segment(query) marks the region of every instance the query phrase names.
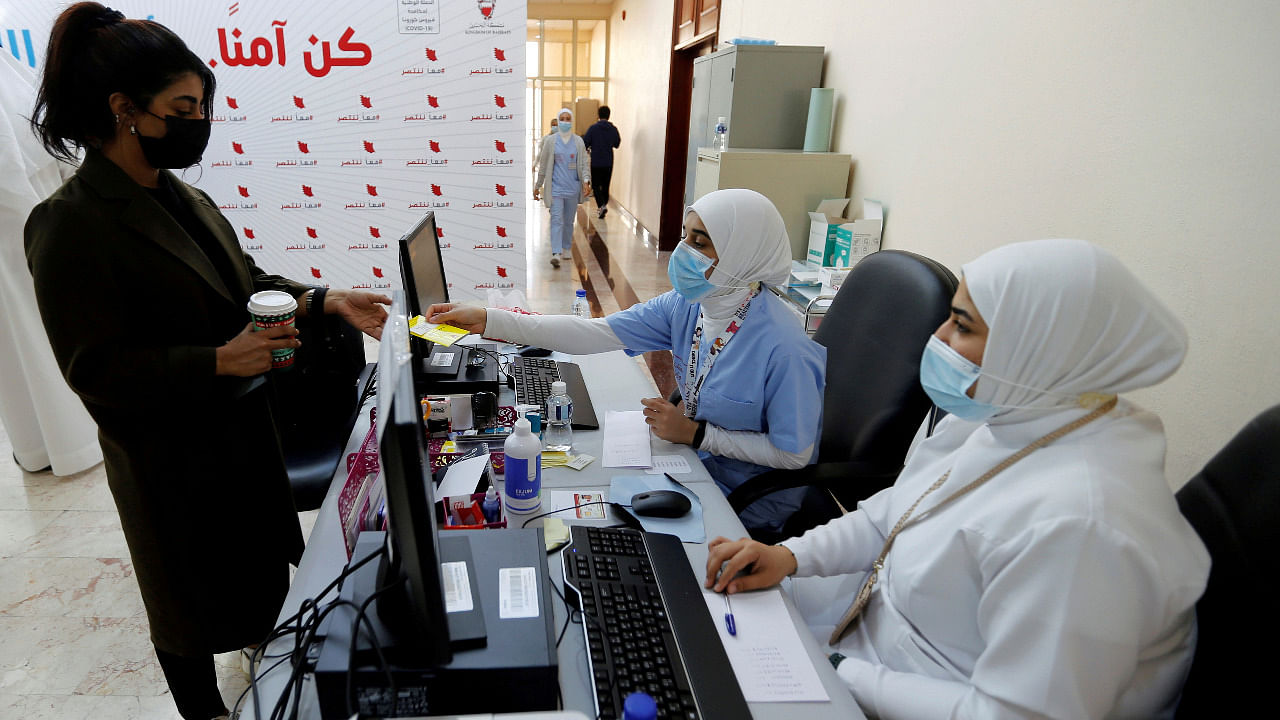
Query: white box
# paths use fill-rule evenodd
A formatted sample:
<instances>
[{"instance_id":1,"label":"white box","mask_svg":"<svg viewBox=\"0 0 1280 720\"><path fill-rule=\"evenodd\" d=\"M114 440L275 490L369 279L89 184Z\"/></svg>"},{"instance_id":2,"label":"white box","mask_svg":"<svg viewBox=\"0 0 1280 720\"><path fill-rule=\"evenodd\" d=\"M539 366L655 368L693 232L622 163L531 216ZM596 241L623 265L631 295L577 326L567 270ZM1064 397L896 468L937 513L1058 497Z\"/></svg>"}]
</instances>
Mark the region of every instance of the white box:
<instances>
[{"instance_id":1,"label":"white box","mask_svg":"<svg viewBox=\"0 0 1280 720\"><path fill-rule=\"evenodd\" d=\"M845 280L851 269L847 267L824 267L819 269L819 275L822 295L833 295L837 293Z\"/></svg>"},{"instance_id":2,"label":"white box","mask_svg":"<svg viewBox=\"0 0 1280 720\"><path fill-rule=\"evenodd\" d=\"M851 267L869 254L879 251L883 226L883 208L877 200L863 199L863 217L858 220L842 224L836 228L834 258L829 264L838 267Z\"/></svg>"}]
</instances>

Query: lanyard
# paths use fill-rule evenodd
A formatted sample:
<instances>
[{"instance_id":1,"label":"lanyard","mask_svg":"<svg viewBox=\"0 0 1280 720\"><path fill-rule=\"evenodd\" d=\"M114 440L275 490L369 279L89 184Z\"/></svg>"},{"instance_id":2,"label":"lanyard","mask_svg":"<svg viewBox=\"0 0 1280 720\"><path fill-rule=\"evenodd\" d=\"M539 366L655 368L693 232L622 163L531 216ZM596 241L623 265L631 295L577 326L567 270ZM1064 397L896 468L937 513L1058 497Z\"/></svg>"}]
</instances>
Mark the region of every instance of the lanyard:
<instances>
[{"instance_id":1,"label":"lanyard","mask_svg":"<svg viewBox=\"0 0 1280 720\"><path fill-rule=\"evenodd\" d=\"M871 592L878 579L879 572L884 568L885 560L897 535L913 520L918 520L929 513L976 488L1038 449L1047 445L1104 415L1116 406L1117 398L1112 394L1106 401L1091 412L1037 439L1020 450L1006 458L982 475L918 516L912 517L914 512L923 500L942 485L950 475L949 469L909 507L891 530L879 555L853 602L836 626L828 642L832 646L836 645L847 631L853 628L869 601Z\"/></svg>"},{"instance_id":2,"label":"lanyard","mask_svg":"<svg viewBox=\"0 0 1280 720\"><path fill-rule=\"evenodd\" d=\"M702 368L698 370L698 358L702 342L705 337L705 316L700 313L697 327L692 338L688 360L686 389L684 395L685 407L684 414L691 418L696 417L699 400L700 390L714 362L736 335L747 315L751 301L760 291L756 290L748 295L735 311L724 331L715 337Z\"/></svg>"}]
</instances>

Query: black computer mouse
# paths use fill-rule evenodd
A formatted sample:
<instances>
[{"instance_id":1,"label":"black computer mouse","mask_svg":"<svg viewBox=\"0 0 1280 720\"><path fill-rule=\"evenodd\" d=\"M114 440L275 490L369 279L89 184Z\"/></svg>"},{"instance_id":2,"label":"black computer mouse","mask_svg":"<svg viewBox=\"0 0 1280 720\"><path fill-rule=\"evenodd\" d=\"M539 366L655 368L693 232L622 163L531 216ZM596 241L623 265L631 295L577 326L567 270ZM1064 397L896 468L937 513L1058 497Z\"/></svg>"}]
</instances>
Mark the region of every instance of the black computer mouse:
<instances>
[{"instance_id":1,"label":"black computer mouse","mask_svg":"<svg viewBox=\"0 0 1280 720\"><path fill-rule=\"evenodd\" d=\"M667 518L678 518L689 512L691 508L691 501L684 494L671 490L647 491L633 495L631 501L631 509L636 515Z\"/></svg>"},{"instance_id":2,"label":"black computer mouse","mask_svg":"<svg viewBox=\"0 0 1280 720\"><path fill-rule=\"evenodd\" d=\"M519 350L519 355L526 357L545 357L550 355L552 351L548 349L534 346L527 346Z\"/></svg>"}]
</instances>

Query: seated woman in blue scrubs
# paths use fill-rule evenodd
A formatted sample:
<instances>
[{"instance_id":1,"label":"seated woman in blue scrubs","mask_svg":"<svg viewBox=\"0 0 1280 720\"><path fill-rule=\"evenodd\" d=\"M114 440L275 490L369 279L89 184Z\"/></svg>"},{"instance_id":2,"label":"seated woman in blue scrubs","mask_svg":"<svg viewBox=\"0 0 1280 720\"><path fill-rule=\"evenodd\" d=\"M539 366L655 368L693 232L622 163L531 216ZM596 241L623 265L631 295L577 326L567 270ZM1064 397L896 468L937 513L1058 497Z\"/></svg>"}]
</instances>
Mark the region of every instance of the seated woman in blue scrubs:
<instances>
[{"instance_id":1,"label":"seated woman in blue scrubs","mask_svg":"<svg viewBox=\"0 0 1280 720\"><path fill-rule=\"evenodd\" d=\"M715 191L697 200L686 213L683 240L671 254L668 271L674 290L604 318L585 319L564 315L530 316L484 308L434 305L426 313L432 323L446 322L482 335L581 355L622 349L631 354L670 349L683 402L677 406L662 398L642 398L645 416L655 436L694 447L710 475L725 493L770 468L798 469L814 461L820 429L827 350L810 339L789 309L762 285L784 283L790 271L790 246L781 216L767 198L749 189ZM741 516L746 527L779 530L783 520L798 507L803 489L776 493L750 506Z\"/></svg>"}]
</instances>

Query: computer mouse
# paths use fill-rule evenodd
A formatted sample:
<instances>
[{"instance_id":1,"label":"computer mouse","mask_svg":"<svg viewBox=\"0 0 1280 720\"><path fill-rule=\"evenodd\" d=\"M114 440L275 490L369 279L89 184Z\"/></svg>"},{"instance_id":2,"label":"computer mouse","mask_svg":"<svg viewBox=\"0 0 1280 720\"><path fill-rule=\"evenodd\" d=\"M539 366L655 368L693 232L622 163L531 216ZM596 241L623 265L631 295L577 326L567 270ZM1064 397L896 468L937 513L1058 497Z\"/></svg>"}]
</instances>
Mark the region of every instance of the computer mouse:
<instances>
[{"instance_id":1,"label":"computer mouse","mask_svg":"<svg viewBox=\"0 0 1280 720\"><path fill-rule=\"evenodd\" d=\"M527 346L519 350L519 355L526 357L545 357L550 355L552 351L548 349L534 346Z\"/></svg>"},{"instance_id":2,"label":"computer mouse","mask_svg":"<svg viewBox=\"0 0 1280 720\"><path fill-rule=\"evenodd\" d=\"M636 515L667 518L678 518L689 512L692 505L688 497L678 492L671 490L657 490L641 492L632 496L631 503L631 509Z\"/></svg>"}]
</instances>

